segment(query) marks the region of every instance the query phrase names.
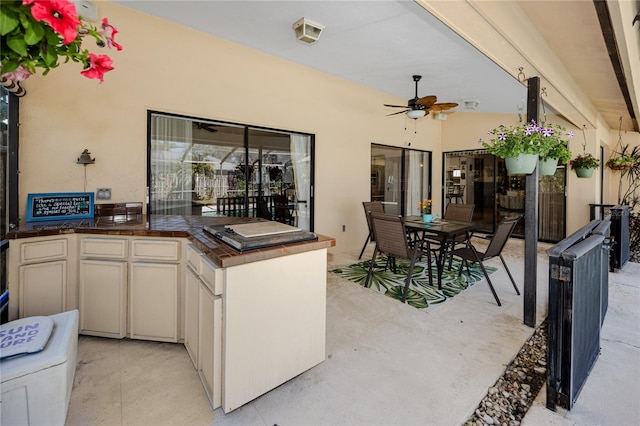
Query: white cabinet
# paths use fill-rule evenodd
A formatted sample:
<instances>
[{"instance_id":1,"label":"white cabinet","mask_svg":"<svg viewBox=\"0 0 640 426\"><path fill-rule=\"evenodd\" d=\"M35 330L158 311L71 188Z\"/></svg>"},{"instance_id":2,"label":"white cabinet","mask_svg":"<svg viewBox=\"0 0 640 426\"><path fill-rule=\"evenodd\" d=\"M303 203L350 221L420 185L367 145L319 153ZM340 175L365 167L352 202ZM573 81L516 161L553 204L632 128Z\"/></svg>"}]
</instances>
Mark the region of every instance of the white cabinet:
<instances>
[{"instance_id":1,"label":"white cabinet","mask_svg":"<svg viewBox=\"0 0 640 426\"><path fill-rule=\"evenodd\" d=\"M64 312L67 308L66 298L67 286L67 263L68 241L65 237L46 240L35 240L28 242L22 242L19 247L19 307L20 317L39 316L46 316Z\"/></svg>"},{"instance_id":2,"label":"white cabinet","mask_svg":"<svg viewBox=\"0 0 640 426\"><path fill-rule=\"evenodd\" d=\"M66 311L66 302L67 260L47 262L24 265L20 267L20 317L39 316L48 316Z\"/></svg>"},{"instance_id":3,"label":"white cabinet","mask_svg":"<svg viewBox=\"0 0 640 426\"><path fill-rule=\"evenodd\" d=\"M79 290L80 333L90 335L105 337L122 338L126 337L127 323L126 311L127 289L127 270L128 240L124 238L98 237L82 237L80 241Z\"/></svg>"},{"instance_id":4,"label":"white cabinet","mask_svg":"<svg viewBox=\"0 0 640 426\"><path fill-rule=\"evenodd\" d=\"M130 307L130 334L132 339L138 339L174 342L178 342L178 264L169 264L145 262L131 262L130 267L129 299Z\"/></svg>"},{"instance_id":5,"label":"white cabinet","mask_svg":"<svg viewBox=\"0 0 640 426\"><path fill-rule=\"evenodd\" d=\"M178 318L179 310L181 241L177 239L155 239L118 236L97 236L95 237L82 237L80 241L79 296L81 333L106 337L122 338L128 336L137 339L177 342L181 337Z\"/></svg>"},{"instance_id":6,"label":"white cabinet","mask_svg":"<svg viewBox=\"0 0 640 426\"><path fill-rule=\"evenodd\" d=\"M195 367L197 368L198 358L199 303L199 292L200 282L195 272L189 267L186 268L185 285L184 308L185 318L184 322L185 326L184 344L189 355Z\"/></svg>"},{"instance_id":7,"label":"white cabinet","mask_svg":"<svg viewBox=\"0 0 640 426\"><path fill-rule=\"evenodd\" d=\"M199 337L198 360L198 373L206 392L208 398L213 409L221 406L222 382L222 300L221 296L215 296L203 282L199 288Z\"/></svg>"},{"instance_id":8,"label":"white cabinet","mask_svg":"<svg viewBox=\"0 0 640 426\"><path fill-rule=\"evenodd\" d=\"M215 295L216 281L218 290L222 288L222 269L218 267L212 262L206 259L198 249L192 245L187 245L187 263L185 283L185 346L195 366L213 410L221 406L222 394L222 299L220 295Z\"/></svg>"},{"instance_id":9,"label":"white cabinet","mask_svg":"<svg viewBox=\"0 0 640 426\"><path fill-rule=\"evenodd\" d=\"M117 338L124 338L126 334L126 309L127 287L127 261L88 260L84 259L80 261L79 280L80 333L90 335Z\"/></svg>"}]
</instances>

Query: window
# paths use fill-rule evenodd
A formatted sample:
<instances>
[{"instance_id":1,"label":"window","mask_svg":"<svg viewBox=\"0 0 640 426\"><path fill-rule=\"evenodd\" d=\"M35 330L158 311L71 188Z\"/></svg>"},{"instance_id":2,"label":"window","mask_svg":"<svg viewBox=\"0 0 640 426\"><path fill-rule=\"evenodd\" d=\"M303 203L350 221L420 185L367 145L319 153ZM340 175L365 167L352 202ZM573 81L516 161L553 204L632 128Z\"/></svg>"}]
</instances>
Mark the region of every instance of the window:
<instances>
[{"instance_id":1,"label":"window","mask_svg":"<svg viewBox=\"0 0 640 426\"><path fill-rule=\"evenodd\" d=\"M304 134L153 112L149 112L149 213L214 216L260 217L293 225L306 230L313 230L313 135Z\"/></svg>"}]
</instances>

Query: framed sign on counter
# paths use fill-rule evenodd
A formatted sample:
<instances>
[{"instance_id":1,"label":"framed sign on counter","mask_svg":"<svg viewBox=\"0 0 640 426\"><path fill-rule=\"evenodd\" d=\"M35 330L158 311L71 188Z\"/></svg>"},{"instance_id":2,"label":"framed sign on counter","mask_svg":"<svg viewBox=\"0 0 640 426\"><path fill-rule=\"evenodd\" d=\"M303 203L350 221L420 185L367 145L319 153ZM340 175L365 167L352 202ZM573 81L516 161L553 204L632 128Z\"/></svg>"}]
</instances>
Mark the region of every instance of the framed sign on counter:
<instances>
[{"instance_id":1,"label":"framed sign on counter","mask_svg":"<svg viewBox=\"0 0 640 426\"><path fill-rule=\"evenodd\" d=\"M67 219L93 218L94 214L94 193L90 192L71 192L67 193L48 193L28 194L26 218L26 222Z\"/></svg>"}]
</instances>

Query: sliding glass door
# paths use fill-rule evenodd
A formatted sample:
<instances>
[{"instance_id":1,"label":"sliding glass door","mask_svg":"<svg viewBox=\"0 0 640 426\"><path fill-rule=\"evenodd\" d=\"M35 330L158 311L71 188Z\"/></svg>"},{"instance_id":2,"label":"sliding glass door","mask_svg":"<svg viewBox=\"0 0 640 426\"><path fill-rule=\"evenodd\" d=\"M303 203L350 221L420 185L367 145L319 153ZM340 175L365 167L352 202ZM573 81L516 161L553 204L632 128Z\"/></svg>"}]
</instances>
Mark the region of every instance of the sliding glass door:
<instances>
[{"instance_id":1,"label":"sliding glass door","mask_svg":"<svg viewBox=\"0 0 640 426\"><path fill-rule=\"evenodd\" d=\"M505 217L516 215L524 215L513 232L515 236L524 236L525 222L524 216L526 187L524 175L508 175L506 169L504 160L489 154L484 150L469 151L446 153L444 157L444 178L443 197L445 210L448 203L456 203L475 204L473 220L480 224L479 231L489 233L493 232L498 223ZM565 237L565 176L566 168L560 165L553 176L543 176L539 178L538 197L539 201L538 214L539 240L556 243Z\"/></svg>"},{"instance_id":2,"label":"sliding glass door","mask_svg":"<svg viewBox=\"0 0 640 426\"><path fill-rule=\"evenodd\" d=\"M419 214L418 202L426 198L431 198L431 152L372 144L371 149L371 201L383 201L386 213L401 215L415 215Z\"/></svg>"},{"instance_id":3,"label":"sliding glass door","mask_svg":"<svg viewBox=\"0 0 640 426\"><path fill-rule=\"evenodd\" d=\"M306 230L313 230L313 136L309 135L223 122L149 112L149 212L153 214L258 217L290 224Z\"/></svg>"},{"instance_id":4,"label":"sliding glass door","mask_svg":"<svg viewBox=\"0 0 640 426\"><path fill-rule=\"evenodd\" d=\"M19 98L7 92L4 87L0 87L0 323L8 322L8 309L9 297L7 277L9 241L5 238L8 231L19 225L18 211L18 128Z\"/></svg>"}]
</instances>

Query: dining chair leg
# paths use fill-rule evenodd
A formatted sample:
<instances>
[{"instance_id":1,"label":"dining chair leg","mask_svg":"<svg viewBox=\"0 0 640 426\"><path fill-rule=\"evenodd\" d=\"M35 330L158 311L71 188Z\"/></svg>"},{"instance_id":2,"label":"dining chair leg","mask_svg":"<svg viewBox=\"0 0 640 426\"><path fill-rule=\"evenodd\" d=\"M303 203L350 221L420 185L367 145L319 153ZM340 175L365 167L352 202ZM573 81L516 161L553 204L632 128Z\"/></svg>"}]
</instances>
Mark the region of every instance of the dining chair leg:
<instances>
[{"instance_id":1,"label":"dining chair leg","mask_svg":"<svg viewBox=\"0 0 640 426\"><path fill-rule=\"evenodd\" d=\"M495 290L483 263L478 258L478 262L481 268L489 286L492 293L499 307L500 305L501 307L501 303Z\"/></svg>"},{"instance_id":2,"label":"dining chair leg","mask_svg":"<svg viewBox=\"0 0 640 426\"><path fill-rule=\"evenodd\" d=\"M376 248L374 250L373 256L370 262L369 271L368 269L367 277L365 281L364 287L369 288L370 286L370 281L373 271L373 269L377 255L378 251L378 248L376 244Z\"/></svg>"},{"instance_id":3,"label":"dining chair leg","mask_svg":"<svg viewBox=\"0 0 640 426\"><path fill-rule=\"evenodd\" d=\"M501 261L505 268L515 290L518 296L519 294L520 296L520 292L509 269L504 259L501 254L499 256Z\"/></svg>"},{"instance_id":4,"label":"dining chair leg","mask_svg":"<svg viewBox=\"0 0 640 426\"><path fill-rule=\"evenodd\" d=\"M432 262L430 245L428 241L427 243L427 252L428 264L429 284L432 288L433 284L432 263Z\"/></svg>"},{"instance_id":5,"label":"dining chair leg","mask_svg":"<svg viewBox=\"0 0 640 426\"><path fill-rule=\"evenodd\" d=\"M402 299L402 303L406 303L406 299L408 291L411 281L414 268L418 254L419 250L417 246L413 250L408 271L407 272L407 276L405 282Z\"/></svg>"},{"instance_id":6,"label":"dining chair leg","mask_svg":"<svg viewBox=\"0 0 640 426\"><path fill-rule=\"evenodd\" d=\"M359 260L361 259L367 246L371 239L371 234L369 234L363 246L359 256L358 259Z\"/></svg>"}]
</instances>

